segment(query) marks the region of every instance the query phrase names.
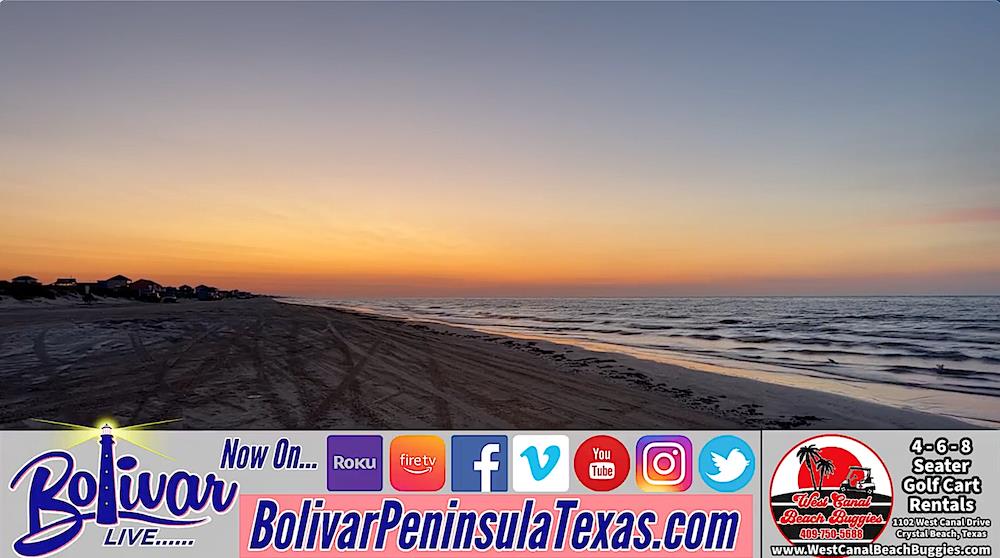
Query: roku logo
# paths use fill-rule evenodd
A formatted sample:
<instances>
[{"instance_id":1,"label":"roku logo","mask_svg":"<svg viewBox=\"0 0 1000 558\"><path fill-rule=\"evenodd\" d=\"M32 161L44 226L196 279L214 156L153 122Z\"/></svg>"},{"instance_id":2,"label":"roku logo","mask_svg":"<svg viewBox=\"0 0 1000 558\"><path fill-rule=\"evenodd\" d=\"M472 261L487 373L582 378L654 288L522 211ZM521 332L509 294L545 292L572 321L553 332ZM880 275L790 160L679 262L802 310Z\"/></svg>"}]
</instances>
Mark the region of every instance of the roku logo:
<instances>
[{"instance_id":1,"label":"roku logo","mask_svg":"<svg viewBox=\"0 0 1000 558\"><path fill-rule=\"evenodd\" d=\"M383 475L383 458L382 437L378 435L332 435L327 437L327 490L332 491L382 491Z\"/></svg>"},{"instance_id":2,"label":"roku logo","mask_svg":"<svg viewBox=\"0 0 1000 558\"><path fill-rule=\"evenodd\" d=\"M377 467L377 462L374 457L364 458L354 458L337 455L333 459L332 468L338 470L375 470Z\"/></svg>"}]
</instances>

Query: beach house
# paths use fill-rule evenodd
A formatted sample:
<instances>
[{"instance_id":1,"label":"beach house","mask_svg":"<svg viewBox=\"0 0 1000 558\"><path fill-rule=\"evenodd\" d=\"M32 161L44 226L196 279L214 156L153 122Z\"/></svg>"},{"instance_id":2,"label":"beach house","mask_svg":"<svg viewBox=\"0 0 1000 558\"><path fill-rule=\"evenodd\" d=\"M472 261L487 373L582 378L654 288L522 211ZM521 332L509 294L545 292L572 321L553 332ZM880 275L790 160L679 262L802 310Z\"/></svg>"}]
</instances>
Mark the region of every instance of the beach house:
<instances>
[{"instance_id":1,"label":"beach house","mask_svg":"<svg viewBox=\"0 0 1000 558\"><path fill-rule=\"evenodd\" d=\"M77 286L77 282L75 278L57 278L53 285L55 287L72 288Z\"/></svg>"},{"instance_id":2,"label":"beach house","mask_svg":"<svg viewBox=\"0 0 1000 558\"><path fill-rule=\"evenodd\" d=\"M201 284L195 287L195 291L197 299L202 301L209 300L217 300L221 298L220 294L217 288Z\"/></svg>"},{"instance_id":3,"label":"beach house","mask_svg":"<svg viewBox=\"0 0 1000 558\"><path fill-rule=\"evenodd\" d=\"M164 288L153 280L141 279L131 283L130 287L136 294L139 298L150 297L158 297Z\"/></svg>"},{"instance_id":4,"label":"beach house","mask_svg":"<svg viewBox=\"0 0 1000 558\"><path fill-rule=\"evenodd\" d=\"M12 278L12 283L15 285L38 285L40 284L38 279L31 276L23 275Z\"/></svg>"},{"instance_id":5,"label":"beach house","mask_svg":"<svg viewBox=\"0 0 1000 558\"><path fill-rule=\"evenodd\" d=\"M131 279L123 275L117 275L108 279L104 283L104 288L114 290L122 288L127 287L131 284Z\"/></svg>"}]
</instances>

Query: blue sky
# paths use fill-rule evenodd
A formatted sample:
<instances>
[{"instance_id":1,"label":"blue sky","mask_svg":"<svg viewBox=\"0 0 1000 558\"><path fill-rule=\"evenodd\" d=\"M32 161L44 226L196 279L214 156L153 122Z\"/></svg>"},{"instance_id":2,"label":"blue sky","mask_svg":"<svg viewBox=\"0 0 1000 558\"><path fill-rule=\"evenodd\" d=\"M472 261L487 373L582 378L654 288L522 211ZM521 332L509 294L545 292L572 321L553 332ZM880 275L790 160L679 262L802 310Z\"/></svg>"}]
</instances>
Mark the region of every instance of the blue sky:
<instances>
[{"instance_id":1,"label":"blue sky","mask_svg":"<svg viewBox=\"0 0 1000 558\"><path fill-rule=\"evenodd\" d=\"M194 274L301 294L600 294L998 292L1000 282L1000 2L491 3L4 3L0 8L0 190L7 201L1 209L0 273L79 274L127 271L170 278ZM87 236L87 246L66 248L63 238Z\"/></svg>"}]
</instances>

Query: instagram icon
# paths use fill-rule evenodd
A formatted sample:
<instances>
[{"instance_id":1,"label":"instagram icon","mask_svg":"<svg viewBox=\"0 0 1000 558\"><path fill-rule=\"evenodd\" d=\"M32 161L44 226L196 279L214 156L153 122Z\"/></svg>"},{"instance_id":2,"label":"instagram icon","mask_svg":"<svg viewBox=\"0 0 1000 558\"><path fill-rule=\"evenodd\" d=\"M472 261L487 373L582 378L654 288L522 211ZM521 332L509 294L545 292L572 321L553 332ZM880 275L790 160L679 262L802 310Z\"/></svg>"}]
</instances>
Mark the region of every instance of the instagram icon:
<instances>
[{"instance_id":1,"label":"instagram icon","mask_svg":"<svg viewBox=\"0 0 1000 558\"><path fill-rule=\"evenodd\" d=\"M687 437L677 435L673 436L643 436L638 440L636 450L636 482L640 489L647 492L682 492L690 488L692 481L692 443Z\"/></svg>"}]
</instances>

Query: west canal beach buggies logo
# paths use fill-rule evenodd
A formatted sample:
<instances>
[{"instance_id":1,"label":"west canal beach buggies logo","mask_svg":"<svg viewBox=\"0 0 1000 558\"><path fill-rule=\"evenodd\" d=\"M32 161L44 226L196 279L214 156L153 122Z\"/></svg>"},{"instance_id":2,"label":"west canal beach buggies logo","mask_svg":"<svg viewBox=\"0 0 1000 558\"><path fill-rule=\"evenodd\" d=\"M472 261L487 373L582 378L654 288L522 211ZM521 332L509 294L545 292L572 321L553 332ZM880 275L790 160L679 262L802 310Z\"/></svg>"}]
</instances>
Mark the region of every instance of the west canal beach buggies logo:
<instances>
[{"instance_id":1,"label":"west canal beach buggies logo","mask_svg":"<svg viewBox=\"0 0 1000 558\"><path fill-rule=\"evenodd\" d=\"M775 469L770 488L770 503L773 516L779 530L793 545L800 546L833 544L855 546L868 545L881 535L888 522L892 507L892 483L886 467L879 456L865 444L853 438L833 434L814 437L801 442L786 453Z\"/></svg>"},{"instance_id":2,"label":"west canal beach buggies logo","mask_svg":"<svg viewBox=\"0 0 1000 558\"><path fill-rule=\"evenodd\" d=\"M165 535L163 529L193 527L210 521L210 512L226 514L236 501L239 488L237 483L228 483L212 473L203 476L180 469L169 474L141 471L136 456L125 454L116 457L115 433L109 424L99 429L76 427L95 434L84 433L84 441L98 438L93 464L97 466L97 474L83 467L79 467L73 454L65 450L52 450L37 455L20 468L8 484L10 491L27 493L27 530L13 542L15 555L29 557L46 556L64 549L76 541L89 523L105 527L102 545L107 546L180 547L193 545L195 540L189 536L178 538ZM118 429L123 438L135 426Z\"/></svg>"}]
</instances>

